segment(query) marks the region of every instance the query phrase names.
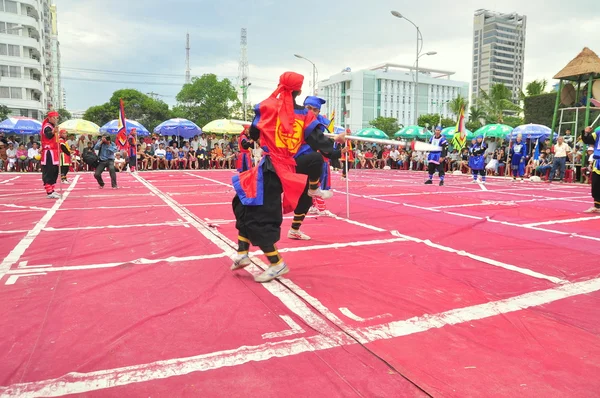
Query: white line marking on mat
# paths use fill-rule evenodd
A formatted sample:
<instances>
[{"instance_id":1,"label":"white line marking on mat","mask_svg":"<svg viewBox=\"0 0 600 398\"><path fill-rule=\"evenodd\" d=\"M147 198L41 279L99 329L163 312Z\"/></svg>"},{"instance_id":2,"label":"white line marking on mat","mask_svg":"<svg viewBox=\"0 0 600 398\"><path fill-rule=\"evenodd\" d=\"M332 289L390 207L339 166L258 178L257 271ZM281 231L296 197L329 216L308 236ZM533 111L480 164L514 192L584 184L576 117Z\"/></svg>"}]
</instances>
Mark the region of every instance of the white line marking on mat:
<instances>
[{"instance_id":1,"label":"white line marking on mat","mask_svg":"<svg viewBox=\"0 0 600 398\"><path fill-rule=\"evenodd\" d=\"M0 181L0 184L6 184L11 181L13 181L21 177L22 176L16 176L6 180Z\"/></svg>"},{"instance_id":2,"label":"white line marking on mat","mask_svg":"<svg viewBox=\"0 0 600 398\"><path fill-rule=\"evenodd\" d=\"M67 189L61 198L56 200L54 204L38 222L4 259L0 265L0 279L9 271L11 267L19 261L21 257L34 240L43 230L54 215L56 214L57 210L67 198L79 180L80 176L76 176L71 185Z\"/></svg>"},{"instance_id":3,"label":"white line marking on mat","mask_svg":"<svg viewBox=\"0 0 600 398\"><path fill-rule=\"evenodd\" d=\"M23 273L25 274L16 275L12 275L8 277L6 282L5 285L14 285L17 281L18 279L22 277L33 276L42 276L47 274L45 273Z\"/></svg>"},{"instance_id":4,"label":"white line marking on mat","mask_svg":"<svg viewBox=\"0 0 600 398\"><path fill-rule=\"evenodd\" d=\"M340 307L342 308L339 308L340 312L350 319L360 322L364 322L372 320L384 318L389 317L391 317L391 314L387 313L367 318L362 318L358 316L351 312L348 308L344 307Z\"/></svg>"},{"instance_id":5,"label":"white line marking on mat","mask_svg":"<svg viewBox=\"0 0 600 398\"><path fill-rule=\"evenodd\" d=\"M264 333L262 336L263 339L270 339L277 338L286 337L298 334L302 334L306 331L296 323L290 316L286 315L279 315L284 321L291 329L286 330L279 332Z\"/></svg>"},{"instance_id":6,"label":"white line marking on mat","mask_svg":"<svg viewBox=\"0 0 600 398\"><path fill-rule=\"evenodd\" d=\"M593 217L586 217L571 219L556 220L534 223L527 224L523 224L523 226L530 227L538 226L543 225L550 225L568 223L578 222L592 220L600 219L600 216L595 216Z\"/></svg>"},{"instance_id":7,"label":"white line marking on mat","mask_svg":"<svg viewBox=\"0 0 600 398\"><path fill-rule=\"evenodd\" d=\"M0 395L7 397L18 397L22 398L76 394L162 379L223 368L237 366L252 362L266 361L273 358L282 358L309 352L319 351L357 343L342 332L335 332L329 335L320 335L298 338L253 346L243 346L232 349L189 357L177 358L117 368L94 371L86 373L76 372L66 374L58 378L0 386ZM548 304L571 297L592 293L600 290L600 278L586 281L566 284L550 289L528 293L506 299L456 309L436 314L426 314L405 320L356 329L361 344L366 344L374 341L390 339L494 317Z\"/></svg>"}]
</instances>

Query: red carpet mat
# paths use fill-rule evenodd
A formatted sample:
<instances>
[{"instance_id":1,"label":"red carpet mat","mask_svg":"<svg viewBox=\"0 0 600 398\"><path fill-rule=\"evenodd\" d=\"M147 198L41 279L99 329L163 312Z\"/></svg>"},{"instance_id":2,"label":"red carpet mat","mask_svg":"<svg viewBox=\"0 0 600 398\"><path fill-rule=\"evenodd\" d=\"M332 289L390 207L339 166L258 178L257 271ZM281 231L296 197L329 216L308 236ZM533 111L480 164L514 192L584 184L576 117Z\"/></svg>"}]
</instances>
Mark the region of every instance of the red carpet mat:
<instances>
[{"instance_id":1,"label":"red carpet mat","mask_svg":"<svg viewBox=\"0 0 600 398\"><path fill-rule=\"evenodd\" d=\"M261 286L252 280L265 264L261 252L252 248L253 265L236 273L229 270L237 236L231 208L233 193L230 182L233 171L119 173L120 190L99 189L91 173L74 175L72 184L62 186L63 200L46 200L38 174L0 174L0 331L0 397L80 395L103 397L142 396L302 396L455 397L528 396L595 397L600 389L600 312L600 217L582 213L591 204L589 186L516 182L493 178L486 185L472 184L468 176L447 176L445 187L423 185L425 175L414 172L351 170L347 203L346 183L334 172L334 198L327 203L331 215L307 217L302 228L311 241L294 241L286 238L292 215L285 215L279 248L291 271L285 278Z\"/></svg>"}]
</instances>

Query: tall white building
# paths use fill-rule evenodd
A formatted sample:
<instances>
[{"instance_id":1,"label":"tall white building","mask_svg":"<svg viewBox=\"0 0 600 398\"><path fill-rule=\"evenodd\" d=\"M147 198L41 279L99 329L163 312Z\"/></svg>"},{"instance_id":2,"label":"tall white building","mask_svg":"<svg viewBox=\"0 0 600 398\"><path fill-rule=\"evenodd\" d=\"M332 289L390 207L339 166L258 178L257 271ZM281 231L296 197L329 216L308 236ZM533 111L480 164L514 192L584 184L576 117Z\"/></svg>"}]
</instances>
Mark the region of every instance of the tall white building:
<instances>
[{"instance_id":1,"label":"tall white building","mask_svg":"<svg viewBox=\"0 0 600 398\"><path fill-rule=\"evenodd\" d=\"M414 116L414 100L415 80L414 67L388 63L368 69L352 72L349 68L319 83L319 95L327 101L323 109L329 116L333 109L336 115L336 124L350 129L354 131L369 126L371 121L381 116L395 118L401 126L415 124L421 114L439 114L443 117L454 117L448 107L448 102L460 95L466 98L468 94L468 83L449 79L455 72L423 68L419 68L419 89L418 114Z\"/></svg>"},{"instance_id":2,"label":"tall white building","mask_svg":"<svg viewBox=\"0 0 600 398\"><path fill-rule=\"evenodd\" d=\"M21 1L5 0L0 0L0 104L7 106L13 115L33 117L41 120L50 108L55 107L54 92L60 78L53 75L52 48L52 18L49 0L25 0ZM60 65L60 56L58 52L57 66Z\"/></svg>"},{"instance_id":3,"label":"tall white building","mask_svg":"<svg viewBox=\"0 0 600 398\"><path fill-rule=\"evenodd\" d=\"M517 103L523 86L524 66L524 56L526 29L526 16L514 13L506 14L480 9L475 12L474 21L473 51L472 102L480 95L480 89L488 92L493 84L502 83L512 91L512 100Z\"/></svg>"},{"instance_id":4,"label":"tall white building","mask_svg":"<svg viewBox=\"0 0 600 398\"><path fill-rule=\"evenodd\" d=\"M58 38L57 8L55 4L50 6L51 24L51 33L50 37L51 47L51 75L52 77L50 82L51 88L50 92L52 96L51 99L52 100L51 107L55 109L63 109L65 108L61 78L61 66L60 61L61 57L60 50L60 44Z\"/></svg>"}]
</instances>

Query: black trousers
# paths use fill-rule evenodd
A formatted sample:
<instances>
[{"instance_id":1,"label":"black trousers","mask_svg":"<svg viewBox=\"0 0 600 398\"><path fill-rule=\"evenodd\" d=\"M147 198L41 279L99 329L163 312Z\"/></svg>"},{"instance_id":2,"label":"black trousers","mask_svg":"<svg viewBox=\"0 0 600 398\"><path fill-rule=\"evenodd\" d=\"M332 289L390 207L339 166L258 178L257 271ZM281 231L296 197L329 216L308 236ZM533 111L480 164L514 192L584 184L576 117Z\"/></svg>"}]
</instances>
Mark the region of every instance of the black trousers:
<instances>
[{"instance_id":1,"label":"black trousers","mask_svg":"<svg viewBox=\"0 0 600 398\"><path fill-rule=\"evenodd\" d=\"M592 196L594 200L595 207L600 208L600 174L596 173L597 172L592 172L591 177L591 182Z\"/></svg>"},{"instance_id":2,"label":"black trousers","mask_svg":"<svg viewBox=\"0 0 600 398\"><path fill-rule=\"evenodd\" d=\"M263 205L259 206L244 206L237 195L234 197L232 204L233 210L236 220L236 227L240 235L248 239L252 245L263 247L267 247L274 244L280 240L281 230L281 225L283 220L282 201L282 195L283 191L281 182L274 169L269 158L267 156L262 166L263 175L264 193Z\"/></svg>"},{"instance_id":3,"label":"black trousers","mask_svg":"<svg viewBox=\"0 0 600 398\"><path fill-rule=\"evenodd\" d=\"M437 171L440 177L444 176L445 174L445 170L443 162L439 164L431 163L432 162L428 163L428 171L429 175L434 175L436 171Z\"/></svg>"},{"instance_id":4,"label":"black trousers","mask_svg":"<svg viewBox=\"0 0 600 398\"><path fill-rule=\"evenodd\" d=\"M45 158L46 164L42 166L42 178L44 185L52 185L56 184L59 172L59 168L58 165L54 165L53 162L52 154L50 151L46 151L45 156L47 157Z\"/></svg>"},{"instance_id":5,"label":"black trousers","mask_svg":"<svg viewBox=\"0 0 600 398\"><path fill-rule=\"evenodd\" d=\"M60 166L60 171L61 177L67 178L66 177L69 171L70 167L70 165L62 165L64 166Z\"/></svg>"},{"instance_id":6,"label":"black trousers","mask_svg":"<svg viewBox=\"0 0 600 398\"><path fill-rule=\"evenodd\" d=\"M134 155L129 157L129 162L130 170L131 170L137 166L137 156Z\"/></svg>"},{"instance_id":7,"label":"black trousers","mask_svg":"<svg viewBox=\"0 0 600 398\"><path fill-rule=\"evenodd\" d=\"M102 187L105 185L101 175L104 170L108 168L111 180L111 187L117 187L117 181L116 172L113 159L108 160L100 161L98 165L95 170L94 176L98 182L98 184Z\"/></svg>"},{"instance_id":8,"label":"black trousers","mask_svg":"<svg viewBox=\"0 0 600 398\"><path fill-rule=\"evenodd\" d=\"M320 179L322 173L324 160L322 154L315 152L311 152L302 155L296 158L296 172L302 174L308 175L307 182L303 193L294 212L296 214L306 214L312 205L312 197L308 196L309 184L310 181L316 181Z\"/></svg>"}]
</instances>

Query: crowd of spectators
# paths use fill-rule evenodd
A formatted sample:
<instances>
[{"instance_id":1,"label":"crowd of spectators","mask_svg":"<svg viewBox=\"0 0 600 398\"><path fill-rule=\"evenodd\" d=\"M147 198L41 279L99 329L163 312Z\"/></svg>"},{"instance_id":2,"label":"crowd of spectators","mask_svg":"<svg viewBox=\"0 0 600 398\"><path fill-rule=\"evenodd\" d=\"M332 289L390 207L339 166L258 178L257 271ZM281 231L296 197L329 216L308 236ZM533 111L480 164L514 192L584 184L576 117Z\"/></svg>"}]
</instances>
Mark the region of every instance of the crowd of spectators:
<instances>
[{"instance_id":1,"label":"crowd of spectators","mask_svg":"<svg viewBox=\"0 0 600 398\"><path fill-rule=\"evenodd\" d=\"M231 169L236 167L236 161L239 154L237 136L206 134L187 140L177 136L168 137L157 135L149 137L140 137L137 149L138 170L185 169ZM549 140L542 142L527 140L529 155L527 159L525 178L536 175L549 180L551 172L558 172L561 181L566 170L573 174L573 178L579 181L583 169L584 179L588 174L588 164L589 154L583 154L580 145L576 145L574 150L560 139L558 145L550 146ZM349 164L349 168L414 170L418 171L427 169L427 153L411 150L409 145L387 146L361 143L353 147L354 163ZM0 171L23 172L40 172L40 150L39 137L29 136L25 143L21 141L22 136L13 135L6 137L0 132ZM486 139L488 147L486 154L486 170L488 175L509 175L510 144L507 140ZM92 150L97 139L89 135L69 135L67 143L71 151L71 170L80 171L90 169L81 160L85 152ZM450 148L448 155L444 161L446 172L460 171L470 175L468 147L460 151ZM118 171L128 170L127 153L123 151L115 155L115 166ZM262 150L257 146L252 152L253 161L257 162L262 157ZM539 158L534 157L535 145L539 145Z\"/></svg>"}]
</instances>

